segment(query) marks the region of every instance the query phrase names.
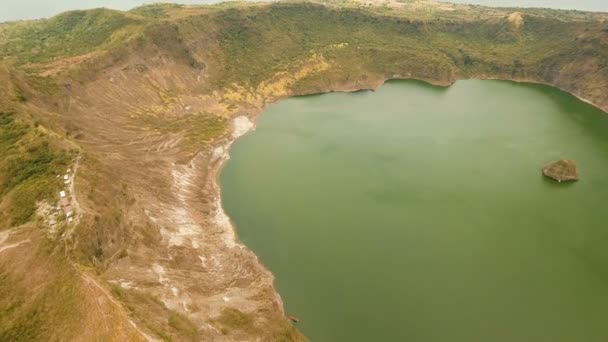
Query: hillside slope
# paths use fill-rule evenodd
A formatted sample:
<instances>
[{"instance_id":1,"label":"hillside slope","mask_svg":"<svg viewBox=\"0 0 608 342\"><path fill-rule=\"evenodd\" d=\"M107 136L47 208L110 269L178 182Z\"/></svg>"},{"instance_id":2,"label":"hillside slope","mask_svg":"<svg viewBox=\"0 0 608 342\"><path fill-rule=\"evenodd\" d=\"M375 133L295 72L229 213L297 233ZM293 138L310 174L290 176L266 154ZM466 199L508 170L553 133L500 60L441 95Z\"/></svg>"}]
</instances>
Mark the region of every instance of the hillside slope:
<instances>
[{"instance_id":1,"label":"hillside slope","mask_svg":"<svg viewBox=\"0 0 608 342\"><path fill-rule=\"evenodd\" d=\"M288 321L271 275L237 238L221 207L216 177L231 142L246 130L268 104L288 96L322 92L373 89L392 78L413 78L444 86L464 78L492 78L536 82L556 86L608 110L608 16L594 13L542 10L513 10L420 2L325 2L233 3L208 6L149 5L125 12L100 9L69 12L47 20L0 24L0 149L5 157L0 164L0 313L0 340L126 340L139 339L241 341L293 341L305 339ZM58 192L64 188L72 198L73 221L53 208L61 205ZM66 185L61 177L69 168L74 186Z\"/></svg>"}]
</instances>

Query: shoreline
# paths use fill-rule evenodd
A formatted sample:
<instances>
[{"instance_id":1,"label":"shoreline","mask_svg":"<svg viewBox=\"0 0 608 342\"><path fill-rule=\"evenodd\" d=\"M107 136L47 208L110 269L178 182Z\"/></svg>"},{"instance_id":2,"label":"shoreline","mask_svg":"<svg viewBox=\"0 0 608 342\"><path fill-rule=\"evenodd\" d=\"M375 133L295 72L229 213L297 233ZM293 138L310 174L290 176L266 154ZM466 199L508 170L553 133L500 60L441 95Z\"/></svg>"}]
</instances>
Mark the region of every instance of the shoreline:
<instances>
[{"instance_id":1,"label":"shoreline","mask_svg":"<svg viewBox=\"0 0 608 342\"><path fill-rule=\"evenodd\" d=\"M227 248L238 248L246 252L252 256L258 268L268 283L273 293L273 299L282 316L287 319L283 300L275 284L275 275L259 258L257 254L240 240L238 235L236 223L232 219L227 213L223 204L223 195L219 179L222 170L231 157L230 150L235 141L241 137L255 130L257 126L257 120L266 108L266 105L253 118L243 115L235 117L231 120L232 131L229 137L221 140L219 145L215 146L211 151L211 162L208 168L210 176L207 181L209 186L213 192L213 201L215 205L215 210L213 214L213 223L222 230L223 240Z\"/></svg>"},{"instance_id":2,"label":"shoreline","mask_svg":"<svg viewBox=\"0 0 608 342\"><path fill-rule=\"evenodd\" d=\"M533 79L521 78L506 79L487 76L489 77L475 78L470 79L487 80L492 80L499 81L512 82L522 84L531 84L547 86L553 88L557 89L567 94L576 98L581 101L586 103L603 112L608 115L608 105L606 105L606 108L602 108L602 106L593 102L593 101L583 97L583 96L567 90L559 86L555 85L542 81L535 80Z\"/></svg>"},{"instance_id":3,"label":"shoreline","mask_svg":"<svg viewBox=\"0 0 608 342\"><path fill-rule=\"evenodd\" d=\"M267 101L262 108L260 113L255 114L256 118L265 110L267 106L288 98L304 96L320 95L334 92L347 93L362 91L376 91L386 83L393 81L418 81L423 82L435 87L448 88L458 82L463 81L471 80L512 82L514 83L540 85L554 88L590 105L608 115L608 102L604 107L591 100L557 85L549 83L546 81L529 78L504 78L493 76L480 75L469 77L452 79L447 81L443 81L411 77L402 77L397 75L395 76L374 81L368 86L357 87L349 86L339 87L323 90L314 91L302 93L294 93L283 96Z\"/></svg>"}]
</instances>

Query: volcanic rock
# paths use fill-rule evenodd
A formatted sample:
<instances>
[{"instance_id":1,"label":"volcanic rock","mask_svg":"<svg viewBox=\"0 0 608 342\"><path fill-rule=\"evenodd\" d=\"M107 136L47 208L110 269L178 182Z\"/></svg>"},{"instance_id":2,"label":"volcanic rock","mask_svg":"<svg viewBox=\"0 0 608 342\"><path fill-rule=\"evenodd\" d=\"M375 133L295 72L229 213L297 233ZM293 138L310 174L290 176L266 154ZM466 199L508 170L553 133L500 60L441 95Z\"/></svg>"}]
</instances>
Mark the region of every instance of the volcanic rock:
<instances>
[{"instance_id":1,"label":"volcanic rock","mask_svg":"<svg viewBox=\"0 0 608 342\"><path fill-rule=\"evenodd\" d=\"M577 171L576 164L571 160L562 159L552 163L543 168L543 172L544 176L551 178L559 182L566 181L576 181L579 179Z\"/></svg>"}]
</instances>

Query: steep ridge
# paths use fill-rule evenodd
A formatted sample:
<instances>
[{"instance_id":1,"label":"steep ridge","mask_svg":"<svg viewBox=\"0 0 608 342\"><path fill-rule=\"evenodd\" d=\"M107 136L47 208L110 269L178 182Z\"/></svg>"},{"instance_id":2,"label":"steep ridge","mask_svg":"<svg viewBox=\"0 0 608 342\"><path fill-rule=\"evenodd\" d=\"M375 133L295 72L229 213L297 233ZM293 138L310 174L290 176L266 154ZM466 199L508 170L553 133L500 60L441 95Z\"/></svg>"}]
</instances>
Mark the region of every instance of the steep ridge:
<instances>
[{"instance_id":1,"label":"steep ridge","mask_svg":"<svg viewBox=\"0 0 608 342\"><path fill-rule=\"evenodd\" d=\"M115 331L99 329L95 338L241 341L300 340L305 338L287 321L281 301L273 286L273 277L237 238L228 218L223 213L216 177L232 141L248 130L267 104L288 96L333 91L374 89L391 78L414 78L445 86L463 78L494 78L550 84L574 94L608 111L608 16L598 14L557 11L492 9L418 1L409 3L391 2L382 5L330 2L324 4L301 2L240 4L235 3L198 7L163 5L144 6L129 12L102 10L70 12L48 20L0 25L0 50L7 80L2 105L26 124L39 120L47 131L56 135L53 151L80 154L75 189L81 209L79 222L56 237L44 233L50 228L40 219L25 226L8 226L11 237L30 232L35 237L2 241L0 256L2 278L28 280L24 269L10 267L16 258L33 258L30 266L52 272L52 267L39 261L49 255L56 257L61 267L75 270L68 277L55 282L74 284L83 302L102 306L85 324L117 326ZM72 316L39 315L29 336L15 328L27 319L32 303L24 299L17 303L0 301L0 311L13 313L10 321L0 320L0 332L15 339L45 339L53 326L67 326ZM90 339L83 329L57 339ZM51 287L55 278L38 277L36 281ZM50 298L47 306L55 309L61 303ZM37 255L30 246L45 246ZM80 304L67 302L69 308L83 308ZM17 290L0 288L11 296ZM6 182L6 173L1 173L0 182Z\"/></svg>"}]
</instances>

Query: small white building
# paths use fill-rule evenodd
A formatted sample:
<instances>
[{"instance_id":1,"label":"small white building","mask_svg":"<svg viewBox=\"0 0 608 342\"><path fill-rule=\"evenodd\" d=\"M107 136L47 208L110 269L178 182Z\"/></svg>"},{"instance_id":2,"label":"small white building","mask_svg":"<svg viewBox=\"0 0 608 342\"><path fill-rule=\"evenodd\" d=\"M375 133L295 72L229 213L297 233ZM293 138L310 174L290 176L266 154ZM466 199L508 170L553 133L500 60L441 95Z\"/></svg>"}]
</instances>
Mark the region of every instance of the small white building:
<instances>
[{"instance_id":1,"label":"small white building","mask_svg":"<svg viewBox=\"0 0 608 342\"><path fill-rule=\"evenodd\" d=\"M62 199L66 197L66 195L65 191L60 191L60 198L62 198Z\"/></svg>"}]
</instances>

